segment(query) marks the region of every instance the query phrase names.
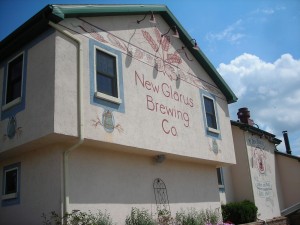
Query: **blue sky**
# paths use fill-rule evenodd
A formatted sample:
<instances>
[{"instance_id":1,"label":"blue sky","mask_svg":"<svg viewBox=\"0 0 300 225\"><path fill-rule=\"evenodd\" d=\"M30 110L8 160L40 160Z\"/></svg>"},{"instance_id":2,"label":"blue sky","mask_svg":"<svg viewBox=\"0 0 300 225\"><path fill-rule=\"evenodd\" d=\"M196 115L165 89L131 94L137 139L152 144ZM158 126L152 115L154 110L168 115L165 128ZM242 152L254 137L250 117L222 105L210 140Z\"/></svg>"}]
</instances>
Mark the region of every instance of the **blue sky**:
<instances>
[{"instance_id":1,"label":"blue sky","mask_svg":"<svg viewBox=\"0 0 300 225\"><path fill-rule=\"evenodd\" d=\"M10 33L48 4L69 4L84 3L109 4L166 4L171 11L191 36L197 40L199 46L239 98L238 102L230 105L231 120L237 120L236 113L239 107L248 107L251 112L251 117L260 128L276 134L278 139L282 139L282 130L288 130L293 154L300 156L300 28L300 0L190 0L184 1L180 0L150 1L143 0L137 1L119 1L113 0L107 1L58 0L54 1L40 0L0 0L0 40L4 39ZM284 142L277 147L284 152Z\"/></svg>"}]
</instances>

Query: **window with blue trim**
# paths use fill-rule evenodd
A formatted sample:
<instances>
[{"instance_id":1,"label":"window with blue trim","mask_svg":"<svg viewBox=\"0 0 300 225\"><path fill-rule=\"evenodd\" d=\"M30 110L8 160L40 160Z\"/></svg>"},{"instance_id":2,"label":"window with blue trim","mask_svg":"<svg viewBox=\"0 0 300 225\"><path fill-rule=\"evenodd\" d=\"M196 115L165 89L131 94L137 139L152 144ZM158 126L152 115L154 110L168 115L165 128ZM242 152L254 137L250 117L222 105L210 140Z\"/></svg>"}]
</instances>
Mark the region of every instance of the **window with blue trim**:
<instances>
[{"instance_id":1,"label":"window with blue trim","mask_svg":"<svg viewBox=\"0 0 300 225\"><path fill-rule=\"evenodd\" d=\"M218 129L217 124L216 115L215 110L214 103L213 99L209 98L205 96L204 97L204 101L206 117L207 125L209 127L217 130Z\"/></svg>"},{"instance_id":2,"label":"window with blue trim","mask_svg":"<svg viewBox=\"0 0 300 225\"><path fill-rule=\"evenodd\" d=\"M27 52L26 50L16 55L7 61L4 65L4 75L2 95L1 120L3 120L25 109L25 95L26 89L25 85L26 81L27 56Z\"/></svg>"},{"instance_id":3,"label":"window with blue trim","mask_svg":"<svg viewBox=\"0 0 300 225\"><path fill-rule=\"evenodd\" d=\"M21 97L22 78L23 70L23 54L20 55L9 63L8 66L7 86L6 93L6 104L7 104L20 97Z\"/></svg>"},{"instance_id":4,"label":"window with blue trim","mask_svg":"<svg viewBox=\"0 0 300 225\"><path fill-rule=\"evenodd\" d=\"M16 164L9 165L3 168L3 182L2 201L2 206L14 205L20 203L20 163L14 163Z\"/></svg>"},{"instance_id":5,"label":"window with blue trim","mask_svg":"<svg viewBox=\"0 0 300 225\"><path fill-rule=\"evenodd\" d=\"M20 102L21 101L22 93L22 82L23 78L24 60L24 55L22 52L21 54L17 56L9 62L8 61L7 69L6 84L5 101L5 105L4 109L10 108L12 106Z\"/></svg>"},{"instance_id":6,"label":"window with blue trim","mask_svg":"<svg viewBox=\"0 0 300 225\"><path fill-rule=\"evenodd\" d=\"M95 96L99 98L120 104L121 100L119 96L119 82L117 62L117 56L112 53L104 51L104 50L97 47L95 47L95 85L96 85L95 89L96 91Z\"/></svg>"},{"instance_id":7,"label":"window with blue trim","mask_svg":"<svg viewBox=\"0 0 300 225\"><path fill-rule=\"evenodd\" d=\"M202 94L203 104L203 110L205 122L206 131L209 136L212 136L216 138L220 138L220 133L218 121L217 111L215 105L215 99L209 93L207 94Z\"/></svg>"}]
</instances>

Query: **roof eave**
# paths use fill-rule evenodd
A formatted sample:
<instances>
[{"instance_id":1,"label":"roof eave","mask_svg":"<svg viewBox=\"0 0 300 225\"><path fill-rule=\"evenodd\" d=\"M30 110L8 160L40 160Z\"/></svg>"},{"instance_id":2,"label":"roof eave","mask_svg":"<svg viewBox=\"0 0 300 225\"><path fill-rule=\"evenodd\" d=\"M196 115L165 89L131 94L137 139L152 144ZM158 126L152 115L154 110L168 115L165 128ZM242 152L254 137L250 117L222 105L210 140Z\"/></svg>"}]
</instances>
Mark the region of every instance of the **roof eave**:
<instances>
[{"instance_id":1,"label":"roof eave","mask_svg":"<svg viewBox=\"0 0 300 225\"><path fill-rule=\"evenodd\" d=\"M49 29L48 22L51 21L57 23L66 18L79 17L105 16L108 15L133 15L144 14L151 11L160 14L169 25L170 26L176 26L182 41L192 54L202 66L224 95L228 103L232 103L238 101L236 96L201 50L197 51L193 49L192 37L188 34L179 22L171 12L166 5L48 5L12 33L0 43L0 61L32 39L46 30Z\"/></svg>"},{"instance_id":2,"label":"roof eave","mask_svg":"<svg viewBox=\"0 0 300 225\"><path fill-rule=\"evenodd\" d=\"M255 134L261 137L263 135L268 138L269 141L275 144L280 144L282 142L279 138L278 140L275 135L260 129L253 126L249 125L245 123L235 121L231 120L231 124L238 127L242 130L247 131L253 134Z\"/></svg>"}]
</instances>

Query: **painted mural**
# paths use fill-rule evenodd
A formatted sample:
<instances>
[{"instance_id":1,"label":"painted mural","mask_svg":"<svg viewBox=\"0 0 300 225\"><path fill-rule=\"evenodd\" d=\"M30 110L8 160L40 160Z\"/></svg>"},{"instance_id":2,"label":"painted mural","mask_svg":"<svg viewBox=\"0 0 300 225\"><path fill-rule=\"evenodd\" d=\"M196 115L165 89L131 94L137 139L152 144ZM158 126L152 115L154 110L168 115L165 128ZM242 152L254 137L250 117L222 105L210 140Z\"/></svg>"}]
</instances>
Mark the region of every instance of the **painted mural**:
<instances>
[{"instance_id":1,"label":"painted mural","mask_svg":"<svg viewBox=\"0 0 300 225\"><path fill-rule=\"evenodd\" d=\"M260 198L265 200L265 205L273 210L274 204L274 197L273 182L273 178L274 174L272 174L272 170L269 161L268 156L269 152L266 146L264 139L252 136L248 139L248 143L251 147L251 151L250 164L252 168L255 172L253 177L253 181L255 185L256 193Z\"/></svg>"},{"instance_id":2,"label":"painted mural","mask_svg":"<svg viewBox=\"0 0 300 225\"><path fill-rule=\"evenodd\" d=\"M214 152L216 155L221 152L221 148L220 150L218 143L216 139L212 138L211 141L211 143L209 143L210 151Z\"/></svg>"},{"instance_id":3,"label":"painted mural","mask_svg":"<svg viewBox=\"0 0 300 225\"><path fill-rule=\"evenodd\" d=\"M19 137L22 135L22 127L18 127L17 125L17 121L16 116L10 116L8 120L7 128L6 130L6 134L3 135L3 139L4 141L8 139L6 138L10 139L10 140L15 138L16 137L14 136Z\"/></svg>"},{"instance_id":4,"label":"painted mural","mask_svg":"<svg viewBox=\"0 0 300 225\"><path fill-rule=\"evenodd\" d=\"M195 74L192 68L196 68L194 64L198 63L179 39L172 37L171 33L162 34L160 29L159 24L142 27L138 30L135 19L132 25L128 24L128 27L132 26L126 33L128 41L119 36L109 32L90 22L83 18L75 18L69 24L71 29L79 34L117 50L126 55L125 66L129 68L133 59L149 66L153 76L149 76L149 68L147 73L137 67L134 71L133 81L136 88L143 91L139 92L144 102L142 107L152 113L158 115L159 120L157 125L161 131L162 135L166 135L172 138L182 137L187 134L186 129L190 129L192 125L196 123L192 117L200 110L197 105L200 95L196 97L190 94L192 92L186 92L179 88L181 84L185 83L193 88L204 90L212 94L218 99L226 100L216 85L201 78L203 74ZM119 124L115 125L112 111L107 111L102 117L98 116L92 121L94 127L102 126L106 132L111 133L116 129L121 133L123 129ZM209 143L209 150L217 154L221 152L219 145L215 139L211 139Z\"/></svg>"},{"instance_id":5,"label":"painted mural","mask_svg":"<svg viewBox=\"0 0 300 225\"><path fill-rule=\"evenodd\" d=\"M120 124L115 124L115 121L114 116L112 111L108 110L104 110L101 118L97 115L97 118L92 120L92 124L95 128L99 126L102 126L107 133L111 133L116 129L117 129L119 133L125 132Z\"/></svg>"}]
</instances>

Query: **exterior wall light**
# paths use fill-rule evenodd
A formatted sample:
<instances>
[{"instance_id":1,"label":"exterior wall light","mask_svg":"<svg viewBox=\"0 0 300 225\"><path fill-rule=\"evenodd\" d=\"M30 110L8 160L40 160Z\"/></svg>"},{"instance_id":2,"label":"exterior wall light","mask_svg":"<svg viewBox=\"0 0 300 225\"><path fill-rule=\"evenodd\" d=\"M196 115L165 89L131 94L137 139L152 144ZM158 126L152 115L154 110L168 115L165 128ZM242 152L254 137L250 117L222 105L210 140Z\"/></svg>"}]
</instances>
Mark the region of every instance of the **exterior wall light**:
<instances>
[{"instance_id":1,"label":"exterior wall light","mask_svg":"<svg viewBox=\"0 0 300 225\"><path fill-rule=\"evenodd\" d=\"M198 50L199 50L199 48L197 44L196 39L192 39L190 40L194 42L194 44L193 49Z\"/></svg>"},{"instance_id":2,"label":"exterior wall light","mask_svg":"<svg viewBox=\"0 0 300 225\"><path fill-rule=\"evenodd\" d=\"M180 38L179 35L178 31L176 26L171 26L173 27L170 27L168 31L160 36L162 37L168 34L170 32L171 28L174 33L172 36L176 38Z\"/></svg>"},{"instance_id":3,"label":"exterior wall light","mask_svg":"<svg viewBox=\"0 0 300 225\"><path fill-rule=\"evenodd\" d=\"M156 20L152 11L150 11L151 15L149 21L151 23L156 24ZM137 20L137 22L138 24L144 20L145 20L145 19L148 14L149 13L145 14L145 15L141 20Z\"/></svg>"},{"instance_id":4,"label":"exterior wall light","mask_svg":"<svg viewBox=\"0 0 300 225\"><path fill-rule=\"evenodd\" d=\"M163 163L165 161L166 157L164 154L159 154L161 155L156 155L154 158L156 163Z\"/></svg>"}]
</instances>

